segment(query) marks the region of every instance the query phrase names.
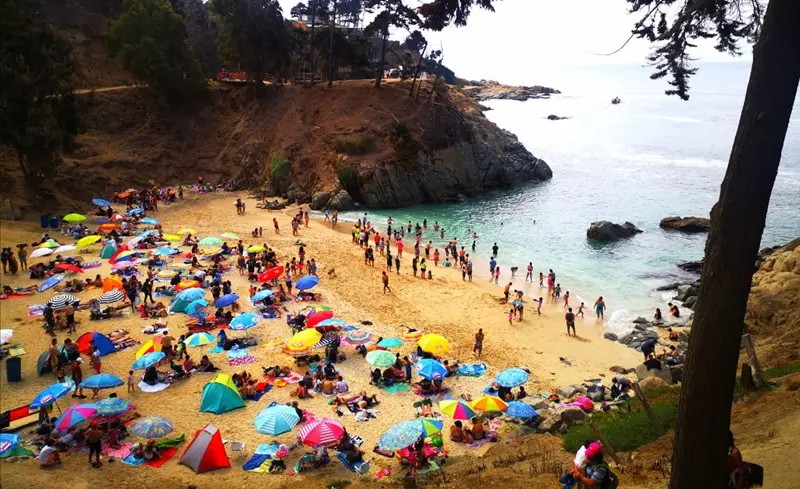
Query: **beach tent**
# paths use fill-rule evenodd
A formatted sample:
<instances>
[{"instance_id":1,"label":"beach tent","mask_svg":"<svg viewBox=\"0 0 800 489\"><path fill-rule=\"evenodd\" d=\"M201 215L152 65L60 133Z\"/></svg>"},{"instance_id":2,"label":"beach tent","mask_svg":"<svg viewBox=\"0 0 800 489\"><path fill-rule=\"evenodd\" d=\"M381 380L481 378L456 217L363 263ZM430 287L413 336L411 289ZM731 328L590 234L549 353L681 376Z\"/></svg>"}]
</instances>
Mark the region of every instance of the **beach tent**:
<instances>
[{"instance_id":1,"label":"beach tent","mask_svg":"<svg viewBox=\"0 0 800 489\"><path fill-rule=\"evenodd\" d=\"M39 356L37 362L37 372L39 376L52 372L51 363L50 365L49 358L50 354L49 349L45 349ZM59 354L64 351L64 345L58 345Z\"/></svg>"},{"instance_id":2,"label":"beach tent","mask_svg":"<svg viewBox=\"0 0 800 489\"><path fill-rule=\"evenodd\" d=\"M223 443L221 433L218 428L208 423L202 430L197 431L193 439L182 456L179 463L188 466L196 473L201 473L221 468L230 468L231 465L226 453Z\"/></svg>"},{"instance_id":3,"label":"beach tent","mask_svg":"<svg viewBox=\"0 0 800 489\"><path fill-rule=\"evenodd\" d=\"M112 240L106 243L101 250L100 255L102 259L110 259L117 251L117 244Z\"/></svg>"},{"instance_id":4,"label":"beach tent","mask_svg":"<svg viewBox=\"0 0 800 489\"><path fill-rule=\"evenodd\" d=\"M230 375L223 373L215 375L215 378L204 386L201 401L200 412L210 412L216 414L222 414L235 409L244 407L245 403L234 384Z\"/></svg>"},{"instance_id":5,"label":"beach tent","mask_svg":"<svg viewBox=\"0 0 800 489\"><path fill-rule=\"evenodd\" d=\"M186 312L187 306L196 300L202 299L205 294L204 289L192 288L183 291L174 296L168 307L168 311L171 313L179 313Z\"/></svg>"},{"instance_id":6,"label":"beach tent","mask_svg":"<svg viewBox=\"0 0 800 489\"><path fill-rule=\"evenodd\" d=\"M101 356L104 356L116 352L116 348L110 339L106 336L96 331L84 333L76 341L76 345L78 346L79 352L85 355L89 355L89 341L94 340L96 348L98 349Z\"/></svg>"},{"instance_id":7,"label":"beach tent","mask_svg":"<svg viewBox=\"0 0 800 489\"><path fill-rule=\"evenodd\" d=\"M115 289L124 292L124 288L120 278L116 276L109 276L103 280L103 293L108 292Z\"/></svg>"}]
</instances>

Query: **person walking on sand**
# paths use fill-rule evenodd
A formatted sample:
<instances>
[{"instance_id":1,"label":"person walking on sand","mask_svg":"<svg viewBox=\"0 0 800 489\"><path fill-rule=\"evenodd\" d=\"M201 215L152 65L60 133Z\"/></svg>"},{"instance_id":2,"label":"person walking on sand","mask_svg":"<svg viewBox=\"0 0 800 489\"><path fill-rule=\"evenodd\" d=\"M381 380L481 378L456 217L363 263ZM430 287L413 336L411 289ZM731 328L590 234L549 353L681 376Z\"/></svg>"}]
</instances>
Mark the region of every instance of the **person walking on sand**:
<instances>
[{"instance_id":1,"label":"person walking on sand","mask_svg":"<svg viewBox=\"0 0 800 489\"><path fill-rule=\"evenodd\" d=\"M527 283L529 279L532 284L533 282L533 267L532 262L529 262L527 269L525 280Z\"/></svg>"},{"instance_id":2,"label":"person walking on sand","mask_svg":"<svg viewBox=\"0 0 800 489\"><path fill-rule=\"evenodd\" d=\"M484 333L481 327L475 335L475 340L474 345L473 352L476 356L476 358L480 359L482 354L482 350L484 338Z\"/></svg>"},{"instance_id":3,"label":"person walking on sand","mask_svg":"<svg viewBox=\"0 0 800 489\"><path fill-rule=\"evenodd\" d=\"M389 271L393 270L392 269L392 265L393 257L390 250L388 249L387 248L386 257L386 269Z\"/></svg>"},{"instance_id":4,"label":"person walking on sand","mask_svg":"<svg viewBox=\"0 0 800 489\"><path fill-rule=\"evenodd\" d=\"M513 308L511 308L508 313L508 321L510 326L514 325L513 324L513 320L515 313L515 309Z\"/></svg>"},{"instance_id":5,"label":"person walking on sand","mask_svg":"<svg viewBox=\"0 0 800 489\"><path fill-rule=\"evenodd\" d=\"M506 303L507 304L509 299L510 289L512 285L512 282L509 282L504 288L504 303Z\"/></svg>"},{"instance_id":6,"label":"person walking on sand","mask_svg":"<svg viewBox=\"0 0 800 489\"><path fill-rule=\"evenodd\" d=\"M467 271L468 281L472 283L473 269L473 264L471 259L468 259L466 266L467 267Z\"/></svg>"},{"instance_id":7,"label":"person walking on sand","mask_svg":"<svg viewBox=\"0 0 800 489\"><path fill-rule=\"evenodd\" d=\"M383 292L385 295L387 291L391 294L391 290L389 286L389 279L388 275L384 270L382 273Z\"/></svg>"},{"instance_id":8,"label":"person walking on sand","mask_svg":"<svg viewBox=\"0 0 800 489\"><path fill-rule=\"evenodd\" d=\"M564 297L564 309L569 308L569 291L566 291Z\"/></svg>"},{"instance_id":9,"label":"person walking on sand","mask_svg":"<svg viewBox=\"0 0 800 489\"><path fill-rule=\"evenodd\" d=\"M602 296L600 296L596 301L594 304L594 308L596 313L596 317L600 319L604 319L604 311L606 307Z\"/></svg>"},{"instance_id":10,"label":"person walking on sand","mask_svg":"<svg viewBox=\"0 0 800 489\"><path fill-rule=\"evenodd\" d=\"M539 297L537 304L537 314L540 315L541 315L541 310L543 303L543 297Z\"/></svg>"},{"instance_id":11,"label":"person walking on sand","mask_svg":"<svg viewBox=\"0 0 800 489\"><path fill-rule=\"evenodd\" d=\"M495 268L494 277L494 283L497 284L500 276L500 268L499 266Z\"/></svg>"},{"instance_id":12,"label":"person walking on sand","mask_svg":"<svg viewBox=\"0 0 800 489\"><path fill-rule=\"evenodd\" d=\"M274 217L273 220L274 231L276 235L279 234L280 234L278 221L276 217Z\"/></svg>"},{"instance_id":13,"label":"person walking on sand","mask_svg":"<svg viewBox=\"0 0 800 489\"><path fill-rule=\"evenodd\" d=\"M573 336L577 337L575 330L575 315L572 311L572 308L569 308L567 313L565 315L568 336L570 336L570 329L572 329Z\"/></svg>"},{"instance_id":14,"label":"person walking on sand","mask_svg":"<svg viewBox=\"0 0 800 489\"><path fill-rule=\"evenodd\" d=\"M490 273L490 282L491 282L497 265L496 261L493 256L492 258L491 256L489 263Z\"/></svg>"},{"instance_id":15,"label":"person walking on sand","mask_svg":"<svg viewBox=\"0 0 800 489\"><path fill-rule=\"evenodd\" d=\"M437 268L438 267L438 263L440 259L440 255L438 249L435 249L433 254L434 264Z\"/></svg>"}]
</instances>

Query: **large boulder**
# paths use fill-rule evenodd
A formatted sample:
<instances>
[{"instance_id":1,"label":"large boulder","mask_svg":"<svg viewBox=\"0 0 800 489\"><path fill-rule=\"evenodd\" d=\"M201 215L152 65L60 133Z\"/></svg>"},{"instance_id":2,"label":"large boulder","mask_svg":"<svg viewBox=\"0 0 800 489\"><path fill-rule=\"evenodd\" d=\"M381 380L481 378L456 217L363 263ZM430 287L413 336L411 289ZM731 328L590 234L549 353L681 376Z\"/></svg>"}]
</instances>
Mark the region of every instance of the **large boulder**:
<instances>
[{"instance_id":1,"label":"large boulder","mask_svg":"<svg viewBox=\"0 0 800 489\"><path fill-rule=\"evenodd\" d=\"M711 222L709 218L693 217L666 217L660 221L660 227L663 229L675 230L690 233L708 232L711 226Z\"/></svg>"},{"instance_id":2,"label":"large boulder","mask_svg":"<svg viewBox=\"0 0 800 489\"><path fill-rule=\"evenodd\" d=\"M690 309L694 309L696 305L697 301L697 297L695 296L690 296L692 297L687 297L683 302L683 306Z\"/></svg>"},{"instance_id":3,"label":"large boulder","mask_svg":"<svg viewBox=\"0 0 800 489\"><path fill-rule=\"evenodd\" d=\"M331 192L316 192L312 197L310 206L312 210L322 210L327 206L331 199Z\"/></svg>"},{"instance_id":4,"label":"large boulder","mask_svg":"<svg viewBox=\"0 0 800 489\"><path fill-rule=\"evenodd\" d=\"M537 427L537 431L542 432L552 433L557 432L563 423L556 417L546 417Z\"/></svg>"},{"instance_id":5,"label":"large boulder","mask_svg":"<svg viewBox=\"0 0 800 489\"><path fill-rule=\"evenodd\" d=\"M288 203L305 203L309 201L310 197L306 191L301 188L296 184L292 183L287 190L286 197Z\"/></svg>"},{"instance_id":6,"label":"large boulder","mask_svg":"<svg viewBox=\"0 0 800 489\"><path fill-rule=\"evenodd\" d=\"M580 385L570 385L566 386L563 386L557 389L558 396L562 399L569 399L578 394L585 394L587 390Z\"/></svg>"},{"instance_id":7,"label":"large boulder","mask_svg":"<svg viewBox=\"0 0 800 489\"><path fill-rule=\"evenodd\" d=\"M619 340L618 335L615 334L610 332L607 332L602 336L606 339L613 341L617 341Z\"/></svg>"},{"instance_id":8,"label":"large boulder","mask_svg":"<svg viewBox=\"0 0 800 489\"><path fill-rule=\"evenodd\" d=\"M651 391L657 390L661 388L666 387L669 385L663 378L656 376L650 376L639 381L639 385L644 393L646 394Z\"/></svg>"},{"instance_id":9,"label":"large boulder","mask_svg":"<svg viewBox=\"0 0 800 489\"><path fill-rule=\"evenodd\" d=\"M587 238L598 241L605 242L611 242L630 237L643 232L630 222L626 222L622 225L606 221L598 221L592 223L587 230Z\"/></svg>"},{"instance_id":10,"label":"large boulder","mask_svg":"<svg viewBox=\"0 0 800 489\"><path fill-rule=\"evenodd\" d=\"M680 263L676 266L685 271L698 274L702 272L703 260L697 261L689 261Z\"/></svg>"},{"instance_id":11,"label":"large boulder","mask_svg":"<svg viewBox=\"0 0 800 489\"><path fill-rule=\"evenodd\" d=\"M335 210L342 211L351 210L355 208L353 200L349 193L345 190L341 190L334 196L330 200L328 207Z\"/></svg>"},{"instance_id":12,"label":"large boulder","mask_svg":"<svg viewBox=\"0 0 800 489\"><path fill-rule=\"evenodd\" d=\"M673 299L680 301L684 301L690 297L696 297L699 291L691 284L686 284L678 287L677 294Z\"/></svg>"},{"instance_id":13,"label":"large boulder","mask_svg":"<svg viewBox=\"0 0 800 489\"><path fill-rule=\"evenodd\" d=\"M585 420L587 416L585 412L581 408L577 407L565 407L560 412L560 417L561 421L565 423L572 424Z\"/></svg>"}]
</instances>

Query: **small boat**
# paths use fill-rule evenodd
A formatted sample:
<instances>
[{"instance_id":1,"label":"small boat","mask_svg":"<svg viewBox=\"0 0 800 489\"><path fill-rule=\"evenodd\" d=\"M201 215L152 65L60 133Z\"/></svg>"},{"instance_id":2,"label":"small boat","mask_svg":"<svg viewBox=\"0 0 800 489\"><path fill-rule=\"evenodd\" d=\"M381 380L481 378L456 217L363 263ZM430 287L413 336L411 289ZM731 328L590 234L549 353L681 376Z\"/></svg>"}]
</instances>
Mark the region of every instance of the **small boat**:
<instances>
[{"instance_id":1,"label":"small boat","mask_svg":"<svg viewBox=\"0 0 800 489\"><path fill-rule=\"evenodd\" d=\"M611 101L612 104L616 105L621 103L621 99L618 97L614 97Z\"/></svg>"}]
</instances>

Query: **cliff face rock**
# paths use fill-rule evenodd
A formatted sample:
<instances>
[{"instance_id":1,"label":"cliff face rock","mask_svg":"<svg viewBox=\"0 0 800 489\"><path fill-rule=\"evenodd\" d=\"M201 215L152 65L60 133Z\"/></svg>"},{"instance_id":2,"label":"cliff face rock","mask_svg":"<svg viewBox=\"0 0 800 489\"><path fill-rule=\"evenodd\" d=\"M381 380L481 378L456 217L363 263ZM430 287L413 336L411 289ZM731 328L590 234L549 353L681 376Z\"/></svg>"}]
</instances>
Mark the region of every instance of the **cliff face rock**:
<instances>
[{"instance_id":1,"label":"cliff face rock","mask_svg":"<svg viewBox=\"0 0 800 489\"><path fill-rule=\"evenodd\" d=\"M464 92L475 100L479 101L494 100L506 100L524 101L537 98L547 98L552 94L560 94L561 92L553 88L541 86L515 86L505 85L492 80L481 80L479 81L471 81L463 88Z\"/></svg>"},{"instance_id":2,"label":"cliff face rock","mask_svg":"<svg viewBox=\"0 0 800 489\"><path fill-rule=\"evenodd\" d=\"M607 221L598 221L592 223L587 230L587 238L597 241L606 242L610 242L634 236L636 234L643 232L630 222L626 222L621 225Z\"/></svg>"},{"instance_id":3,"label":"cliff face rock","mask_svg":"<svg viewBox=\"0 0 800 489\"><path fill-rule=\"evenodd\" d=\"M690 233L709 232L711 225L711 220L707 218L697 217L666 217L660 221L660 226L662 229L675 230Z\"/></svg>"}]
</instances>

